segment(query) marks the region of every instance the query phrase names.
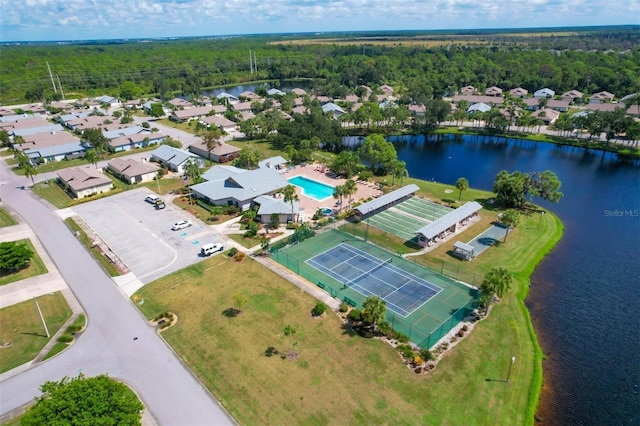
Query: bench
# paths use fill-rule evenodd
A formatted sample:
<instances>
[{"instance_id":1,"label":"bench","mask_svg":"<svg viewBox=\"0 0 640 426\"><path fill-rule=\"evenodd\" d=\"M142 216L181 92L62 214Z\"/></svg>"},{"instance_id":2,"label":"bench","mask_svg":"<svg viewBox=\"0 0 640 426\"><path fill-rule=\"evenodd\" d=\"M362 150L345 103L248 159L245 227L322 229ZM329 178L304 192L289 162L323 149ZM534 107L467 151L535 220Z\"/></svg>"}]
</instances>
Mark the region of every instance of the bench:
<instances>
[{"instance_id":1,"label":"bench","mask_svg":"<svg viewBox=\"0 0 640 426\"><path fill-rule=\"evenodd\" d=\"M353 307L356 307L356 302L349 298L345 296L343 299L344 302L349 305Z\"/></svg>"},{"instance_id":2,"label":"bench","mask_svg":"<svg viewBox=\"0 0 640 426\"><path fill-rule=\"evenodd\" d=\"M327 288L326 287L325 284L321 283L323 282L319 282L318 281L317 286L323 289Z\"/></svg>"}]
</instances>

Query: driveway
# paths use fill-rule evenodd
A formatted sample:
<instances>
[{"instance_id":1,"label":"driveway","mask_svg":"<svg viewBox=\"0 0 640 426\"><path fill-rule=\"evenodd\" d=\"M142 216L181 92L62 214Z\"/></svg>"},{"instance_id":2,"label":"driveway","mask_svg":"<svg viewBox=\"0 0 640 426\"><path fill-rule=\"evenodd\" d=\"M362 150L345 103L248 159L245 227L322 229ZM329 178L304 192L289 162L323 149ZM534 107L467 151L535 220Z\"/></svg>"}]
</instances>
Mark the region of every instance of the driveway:
<instances>
[{"instance_id":1,"label":"driveway","mask_svg":"<svg viewBox=\"0 0 640 426\"><path fill-rule=\"evenodd\" d=\"M72 207L73 212L80 216L122 261L135 276L144 284L204 259L199 254L200 248L203 244L222 242L210 229L167 200L165 209L157 210L149 203L144 201L146 195L154 193L146 188L140 188ZM193 226L177 231L171 231L172 224L182 220L190 220Z\"/></svg>"}]
</instances>

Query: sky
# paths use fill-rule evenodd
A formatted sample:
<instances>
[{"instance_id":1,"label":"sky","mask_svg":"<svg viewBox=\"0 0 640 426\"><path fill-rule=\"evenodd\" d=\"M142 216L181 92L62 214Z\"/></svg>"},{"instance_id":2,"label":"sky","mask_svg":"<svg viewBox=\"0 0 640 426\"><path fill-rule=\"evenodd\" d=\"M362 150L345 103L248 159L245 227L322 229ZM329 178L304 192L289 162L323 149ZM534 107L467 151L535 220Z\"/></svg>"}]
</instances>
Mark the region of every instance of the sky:
<instances>
[{"instance_id":1,"label":"sky","mask_svg":"<svg viewBox=\"0 0 640 426\"><path fill-rule=\"evenodd\" d=\"M640 0L0 0L0 41L41 41L139 38L279 33L387 30L418 30L543 27L640 24Z\"/></svg>"}]
</instances>

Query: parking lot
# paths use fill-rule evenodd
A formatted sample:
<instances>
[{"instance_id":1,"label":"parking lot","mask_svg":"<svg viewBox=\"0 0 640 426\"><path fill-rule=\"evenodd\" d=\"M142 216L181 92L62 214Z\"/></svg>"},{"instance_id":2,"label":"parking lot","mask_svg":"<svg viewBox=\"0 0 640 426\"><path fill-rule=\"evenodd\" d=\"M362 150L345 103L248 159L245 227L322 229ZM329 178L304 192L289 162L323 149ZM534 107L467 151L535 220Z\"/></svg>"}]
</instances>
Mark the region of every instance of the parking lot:
<instances>
[{"instance_id":1,"label":"parking lot","mask_svg":"<svg viewBox=\"0 0 640 426\"><path fill-rule=\"evenodd\" d=\"M222 240L201 223L168 201L164 209L156 210L153 205L145 201L146 196L153 193L145 187L75 206L72 208L111 249L125 264L134 275L144 284L204 259L199 253L203 244L222 242ZM172 224L182 220L190 220L194 226L176 231L171 230Z\"/></svg>"}]
</instances>

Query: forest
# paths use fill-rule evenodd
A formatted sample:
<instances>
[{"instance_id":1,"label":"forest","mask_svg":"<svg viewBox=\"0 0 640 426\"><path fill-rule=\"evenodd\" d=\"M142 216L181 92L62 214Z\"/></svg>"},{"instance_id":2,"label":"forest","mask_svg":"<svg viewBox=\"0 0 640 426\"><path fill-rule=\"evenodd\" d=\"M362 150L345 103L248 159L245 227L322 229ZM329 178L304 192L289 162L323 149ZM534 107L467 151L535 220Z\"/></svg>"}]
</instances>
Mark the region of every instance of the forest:
<instances>
[{"instance_id":1,"label":"forest","mask_svg":"<svg viewBox=\"0 0 640 426\"><path fill-rule=\"evenodd\" d=\"M640 26L597 28L548 33L516 32L441 34L429 34L430 40L439 42L423 45L415 42L417 34L365 34L358 37L334 34L322 43L306 43L313 37L302 35L296 38L284 35L137 41L114 43L7 44L0 47L0 103L7 105L61 98L60 93L54 94L47 66L56 82L60 82L67 98L106 94L119 97L123 100L152 95L167 97L198 94L202 89L249 82L271 81L274 86L285 80L306 79L321 94L340 96L352 92L356 86L390 84L399 94L412 93L413 98L436 99L469 84L481 89L492 86L508 89L520 86L531 92L546 86L560 93L574 88L588 94L605 90L619 97L640 91ZM250 62L250 50L255 59Z\"/></svg>"}]
</instances>

